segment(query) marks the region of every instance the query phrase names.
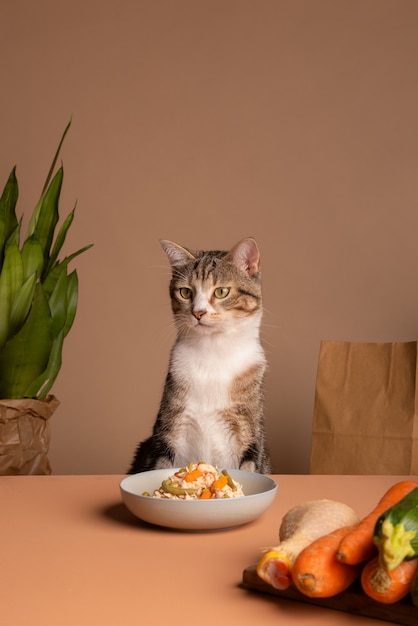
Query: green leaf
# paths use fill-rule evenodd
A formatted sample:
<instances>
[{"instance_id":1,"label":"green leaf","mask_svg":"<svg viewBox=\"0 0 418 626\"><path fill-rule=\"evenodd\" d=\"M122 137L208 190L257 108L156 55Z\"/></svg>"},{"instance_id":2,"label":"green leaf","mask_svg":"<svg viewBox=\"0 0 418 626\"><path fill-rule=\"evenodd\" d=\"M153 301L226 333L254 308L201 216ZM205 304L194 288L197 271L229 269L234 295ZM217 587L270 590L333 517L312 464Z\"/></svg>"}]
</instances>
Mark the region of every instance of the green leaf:
<instances>
[{"instance_id":1,"label":"green leaf","mask_svg":"<svg viewBox=\"0 0 418 626\"><path fill-rule=\"evenodd\" d=\"M38 240L35 235L31 235L24 243L22 247L21 254L23 263L24 279L25 280L35 272L38 278L40 277L43 270L44 262L44 258L42 248Z\"/></svg>"},{"instance_id":2,"label":"green leaf","mask_svg":"<svg viewBox=\"0 0 418 626\"><path fill-rule=\"evenodd\" d=\"M25 397L26 388L46 369L53 343L52 320L47 300L43 291L42 286L38 281L36 285L33 303L25 323L18 333L8 340L0 352L0 398L20 398Z\"/></svg>"},{"instance_id":3,"label":"green leaf","mask_svg":"<svg viewBox=\"0 0 418 626\"><path fill-rule=\"evenodd\" d=\"M63 178L63 168L61 167L56 173L42 199L40 207L34 227L30 232L36 236L42 248L46 266L48 265L50 250L52 243L56 226L59 219L58 207Z\"/></svg>"},{"instance_id":4,"label":"green leaf","mask_svg":"<svg viewBox=\"0 0 418 626\"><path fill-rule=\"evenodd\" d=\"M61 227L59 231L50 256L47 268L46 267L45 274L47 274L52 269L56 262L59 254L65 241L66 236L69 229L74 219L75 207L74 208L67 217Z\"/></svg>"},{"instance_id":5,"label":"green leaf","mask_svg":"<svg viewBox=\"0 0 418 626\"><path fill-rule=\"evenodd\" d=\"M13 230L14 230L18 223L16 215L16 206L18 198L18 183L16 177L16 168L13 168L6 183L1 197L0 198L0 270L3 262L5 244Z\"/></svg>"},{"instance_id":6,"label":"green leaf","mask_svg":"<svg viewBox=\"0 0 418 626\"><path fill-rule=\"evenodd\" d=\"M70 255L64 258L62 262L64 263L64 262L68 264L71 261L76 257L83 253L92 247L95 244L88 244Z\"/></svg>"},{"instance_id":7,"label":"green leaf","mask_svg":"<svg viewBox=\"0 0 418 626\"><path fill-rule=\"evenodd\" d=\"M64 328L64 337L67 335L73 324L76 314L78 302L78 276L76 270L73 270L68 277L67 284L67 317Z\"/></svg>"},{"instance_id":8,"label":"green leaf","mask_svg":"<svg viewBox=\"0 0 418 626\"><path fill-rule=\"evenodd\" d=\"M16 296L23 282L23 264L20 252L18 246L18 238L15 233L20 229L19 224L11 234L7 243L6 244L4 265L3 269L10 271L10 288L12 303Z\"/></svg>"},{"instance_id":9,"label":"green leaf","mask_svg":"<svg viewBox=\"0 0 418 626\"><path fill-rule=\"evenodd\" d=\"M42 194L43 196L48 186L57 162L60 151L65 138L68 131L71 125L72 120L71 117L64 131L62 136L55 154L46 179L43 189Z\"/></svg>"},{"instance_id":10,"label":"green leaf","mask_svg":"<svg viewBox=\"0 0 418 626\"><path fill-rule=\"evenodd\" d=\"M52 175L56 165L61 148L67 133L71 125L71 118L67 125L62 136L55 154L43 187L40 199L38 201L33 211L28 227L28 236L32 235L35 231L35 228L38 221L39 215L41 209L43 198L49 185Z\"/></svg>"},{"instance_id":11,"label":"green leaf","mask_svg":"<svg viewBox=\"0 0 418 626\"><path fill-rule=\"evenodd\" d=\"M85 246L77 251L66 257L59 263L55 264L54 266L43 279L43 284L45 292L48 298L52 292L61 272L65 270L70 262L76 257L84 252L93 246L93 244L88 244L90 245Z\"/></svg>"},{"instance_id":12,"label":"green leaf","mask_svg":"<svg viewBox=\"0 0 418 626\"><path fill-rule=\"evenodd\" d=\"M10 337L20 330L30 310L35 290L37 277L35 272L25 280L16 296L11 308L9 329L9 337Z\"/></svg>"},{"instance_id":13,"label":"green leaf","mask_svg":"<svg viewBox=\"0 0 418 626\"><path fill-rule=\"evenodd\" d=\"M43 287L45 295L49 299L62 272L67 272L67 264L63 262L59 263L61 264L56 264L52 270L48 274L42 282Z\"/></svg>"},{"instance_id":14,"label":"green leaf","mask_svg":"<svg viewBox=\"0 0 418 626\"><path fill-rule=\"evenodd\" d=\"M57 377L62 365L62 353L64 337L64 333L62 330L55 339L51 351L47 367L41 375L37 378L26 388L24 393L26 397L37 397L38 399L42 399L46 397Z\"/></svg>"},{"instance_id":15,"label":"green leaf","mask_svg":"<svg viewBox=\"0 0 418 626\"><path fill-rule=\"evenodd\" d=\"M3 267L0 276L0 350L10 336L10 317L13 303L17 294L21 287L23 280L23 265L20 252L15 240L14 232L12 232L6 245Z\"/></svg>"},{"instance_id":16,"label":"green leaf","mask_svg":"<svg viewBox=\"0 0 418 626\"><path fill-rule=\"evenodd\" d=\"M50 310L52 319L54 336L55 338L64 327L67 317L67 275L66 271L62 271L48 300Z\"/></svg>"}]
</instances>

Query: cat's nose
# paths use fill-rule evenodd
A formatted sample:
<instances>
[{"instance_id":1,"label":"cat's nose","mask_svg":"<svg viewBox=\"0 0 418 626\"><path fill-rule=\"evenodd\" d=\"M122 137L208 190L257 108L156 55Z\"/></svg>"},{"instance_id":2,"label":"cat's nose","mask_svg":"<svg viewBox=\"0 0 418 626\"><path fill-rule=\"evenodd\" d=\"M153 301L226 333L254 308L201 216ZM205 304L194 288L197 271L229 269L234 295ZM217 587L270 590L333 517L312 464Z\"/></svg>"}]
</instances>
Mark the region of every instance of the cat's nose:
<instances>
[{"instance_id":1,"label":"cat's nose","mask_svg":"<svg viewBox=\"0 0 418 626\"><path fill-rule=\"evenodd\" d=\"M205 315L206 311L202 310L200 311L192 311L193 316L198 320L199 320Z\"/></svg>"}]
</instances>

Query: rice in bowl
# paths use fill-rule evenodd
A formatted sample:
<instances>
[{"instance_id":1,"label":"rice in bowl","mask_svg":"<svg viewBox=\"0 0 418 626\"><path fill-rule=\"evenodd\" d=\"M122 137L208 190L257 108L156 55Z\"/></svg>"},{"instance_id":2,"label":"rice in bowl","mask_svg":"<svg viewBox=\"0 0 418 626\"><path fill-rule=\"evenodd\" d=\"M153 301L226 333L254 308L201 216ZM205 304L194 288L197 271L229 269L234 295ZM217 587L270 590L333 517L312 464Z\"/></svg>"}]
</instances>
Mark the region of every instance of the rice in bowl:
<instances>
[{"instance_id":1,"label":"rice in bowl","mask_svg":"<svg viewBox=\"0 0 418 626\"><path fill-rule=\"evenodd\" d=\"M159 488L154 490L152 497L159 498L181 500L195 500L214 499L235 498L245 496L242 486L231 477L225 469L219 472L217 468L204 462L191 463L186 467L182 468L164 480ZM142 495L150 495L147 492Z\"/></svg>"}]
</instances>

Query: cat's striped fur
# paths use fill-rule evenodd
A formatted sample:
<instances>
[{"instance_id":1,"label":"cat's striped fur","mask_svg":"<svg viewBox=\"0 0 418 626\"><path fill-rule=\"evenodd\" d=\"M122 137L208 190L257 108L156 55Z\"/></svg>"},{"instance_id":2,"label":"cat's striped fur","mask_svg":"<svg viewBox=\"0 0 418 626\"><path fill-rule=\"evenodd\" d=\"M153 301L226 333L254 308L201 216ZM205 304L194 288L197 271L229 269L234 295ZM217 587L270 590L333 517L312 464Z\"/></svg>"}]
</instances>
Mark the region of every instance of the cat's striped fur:
<instances>
[{"instance_id":1,"label":"cat's striped fur","mask_svg":"<svg viewBox=\"0 0 418 626\"><path fill-rule=\"evenodd\" d=\"M173 313L177 329L177 339L171 351L169 367L159 411L151 436L139 445L129 471L133 473L159 468L183 466L191 462L204 461L223 468L237 468L266 473L270 468L265 442L263 407L263 383L266 361L259 337L259 330L262 314L262 303L259 250L254 239L245 238L228 251L193 251L163 239L161 244L169 259L172 269L170 292Z\"/></svg>"}]
</instances>

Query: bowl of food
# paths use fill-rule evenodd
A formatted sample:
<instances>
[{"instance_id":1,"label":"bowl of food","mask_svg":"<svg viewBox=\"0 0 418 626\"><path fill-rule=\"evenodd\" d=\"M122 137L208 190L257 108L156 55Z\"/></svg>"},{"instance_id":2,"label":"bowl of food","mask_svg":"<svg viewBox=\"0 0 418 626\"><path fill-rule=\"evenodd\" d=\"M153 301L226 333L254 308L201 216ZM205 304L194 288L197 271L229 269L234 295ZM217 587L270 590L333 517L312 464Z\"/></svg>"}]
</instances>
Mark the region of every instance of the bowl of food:
<instances>
[{"instance_id":1,"label":"bowl of food","mask_svg":"<svg viewBox=\"0 0 418 626\"><path fill-rule=\"evenodd\" d=\"M277 493L278 482L265 475L247 471L232 469L219 470L205 463L200 463L181 468L172 468L149 471L131 475L123 479L120 484L120 490L123 502L130 511L141 520L154 525L181 530L210 530L231 528L251 522L261 515L272 503Z\"/></svg>"}]
</instances>

